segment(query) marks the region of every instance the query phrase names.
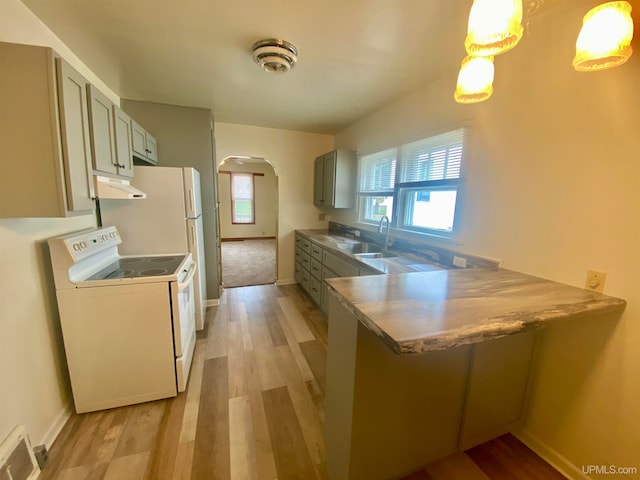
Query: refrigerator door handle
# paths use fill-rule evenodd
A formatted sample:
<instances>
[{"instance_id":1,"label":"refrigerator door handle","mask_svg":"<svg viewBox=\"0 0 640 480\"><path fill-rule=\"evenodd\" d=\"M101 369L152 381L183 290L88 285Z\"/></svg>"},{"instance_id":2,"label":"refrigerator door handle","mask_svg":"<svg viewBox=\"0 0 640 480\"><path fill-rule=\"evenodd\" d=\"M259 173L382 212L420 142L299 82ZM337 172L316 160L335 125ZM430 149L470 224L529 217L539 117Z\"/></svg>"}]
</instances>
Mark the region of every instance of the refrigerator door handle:
<instances>
[{"instance_id":1,"label":"refrigerator door handle","mask_svg":"<svg viewBox=\"0 0 640 480\"><path fill-rule=\"evenodd\" d=\"M195 214L194 209L194 198L193 189L192 191L190 188L188 197L189 199L189 208L190 216Z\"/></svg>"},{"instance_id":2,"label":"refrigerator door handle","mask_svg":"<svg viewBox=\"0 0 640 480\"><path fill-rule=\"evenodd\" d=\"M192 222L190 225L189 231L190 235L189 236L190 250L194 250L192 249L195 248L195 239L196 237L195 226Z\"/></svg>"}]
</instances>

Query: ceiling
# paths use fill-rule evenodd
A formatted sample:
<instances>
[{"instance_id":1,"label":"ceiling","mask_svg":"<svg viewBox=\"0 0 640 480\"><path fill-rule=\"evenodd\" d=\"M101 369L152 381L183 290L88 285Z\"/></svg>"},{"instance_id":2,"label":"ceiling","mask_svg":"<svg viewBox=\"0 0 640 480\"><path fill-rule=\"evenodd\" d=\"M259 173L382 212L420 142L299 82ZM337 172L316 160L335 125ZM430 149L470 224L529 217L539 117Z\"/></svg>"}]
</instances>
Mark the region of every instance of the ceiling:
<instances>
[{"instance_id":1,"label":"ceiling","mask_svg":"<svg viewBox=\"0 0 640 480\"><path fill-rule=\"evenodd\" d=\"M55 0L22 0L25 4L59 37L121 98L212 109L216 121L322 133L335 133L400 96L424 85L448 71L454 76L465 53L463 43L471 0L283 0L267 2L259 0ZM281 38L294 44L299 50L298 62L289 73L282 75L265 73L252 60L251 45L262 38Z\"/></svg>"}]
</instances>

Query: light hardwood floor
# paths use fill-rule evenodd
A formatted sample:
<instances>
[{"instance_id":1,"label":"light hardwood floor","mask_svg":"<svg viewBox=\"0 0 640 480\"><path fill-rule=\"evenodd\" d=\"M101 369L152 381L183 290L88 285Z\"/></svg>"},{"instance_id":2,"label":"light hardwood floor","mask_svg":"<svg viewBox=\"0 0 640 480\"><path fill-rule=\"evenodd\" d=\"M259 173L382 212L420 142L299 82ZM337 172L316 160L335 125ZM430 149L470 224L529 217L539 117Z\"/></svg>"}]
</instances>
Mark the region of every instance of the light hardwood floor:
<instances>
[{"instance_id":1,"label":"light hardwood floor","mask_svg":"<svg viewBox=\"0 0 640 480\"><path fill-rule=\"evenodd\" d=\"M323 407L327 335L327 320L297 286L264 285L224 290L219 307L208 308L205 330L199 333L187 391L174 398L104 411L72 416L53 445L41 479L115 479L120 480L155 479L196 479L327 480L323 435ZM469 451L448 457L408 476L404 480L435 479L543 479L564 478L512 436L505 436Z\"/></svg>"}]
</instances>

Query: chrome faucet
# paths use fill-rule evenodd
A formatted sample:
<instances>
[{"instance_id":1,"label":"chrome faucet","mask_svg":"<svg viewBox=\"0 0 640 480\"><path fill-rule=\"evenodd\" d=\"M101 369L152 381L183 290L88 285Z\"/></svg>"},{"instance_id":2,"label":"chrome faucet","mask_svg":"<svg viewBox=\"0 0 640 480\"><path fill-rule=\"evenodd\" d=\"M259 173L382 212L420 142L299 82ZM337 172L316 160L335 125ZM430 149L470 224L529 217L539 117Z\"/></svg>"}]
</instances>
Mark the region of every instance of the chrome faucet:
<instances>
[{"instance_id":1,"label":"chrome faucet","mask_svg":"<svg viewBox=\"0 0 640 480\"><path fill-rule=\"evenodd\" d=\"M384 220L386 219L386 227L387 227L386 231L384 247L385 250L389 248L390 244L389 243L389 236L390 222L388 216L384 215L380 220L378 226L377 232L382 234L382 225Z\"/></svg>"}]
</instances>

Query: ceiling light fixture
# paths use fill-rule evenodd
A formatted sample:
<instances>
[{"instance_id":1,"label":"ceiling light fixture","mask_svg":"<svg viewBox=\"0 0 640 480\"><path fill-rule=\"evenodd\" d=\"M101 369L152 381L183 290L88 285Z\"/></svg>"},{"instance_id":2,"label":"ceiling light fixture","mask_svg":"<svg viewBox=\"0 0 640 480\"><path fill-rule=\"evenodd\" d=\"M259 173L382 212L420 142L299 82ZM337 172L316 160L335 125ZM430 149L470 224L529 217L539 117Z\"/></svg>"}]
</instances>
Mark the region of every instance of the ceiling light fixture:
<instances>
[{"instance_id":1,"label":"ceiling light fixture","mask_svg":"<svg viewBox=\"0 0 640 480\"><path fill-rule=\"evenodd\" d=\"M455 101L459 103L475 103L483 101L489 98L493 91L494 68L493 57L477 57L467 56L462 60L460 70L454 95Z\"/></svg>"},{"instance_id":2,"label":"ceiling light fixture","mask_svg":"<svg viewBox=\"0 0 640 480\"><path fill-rule=\"evenodd\" d=\"M633 36L633 21L631 17L631 5L626 1L615 1L602 4L590 10L584 17L582 26L576 44L576 54L573 61L574 68L579 71L588 71L608 69L625 63L632 54L632 48L630 44Z\"/></svg>"},{"instance_id":3,"label":"ceiling light fixture","mask_svg":"<svg viewBox=\"0 0 640 480\"><path fill-rule=\"evenodd\" d=\"M465 47L468 54L474 56L494 56L505 52L513 48L522 37L523 33L522 19L523 15L522 0L474 0L469 16L468 25L468 32L465 42Z\"/></svg>"},{"instance_id":4,"label":"ceiling light fixture","mask_svg":"<svg viewBox=\"0 0 640 480\"><path fill-rule=\"evenodd\" d=\"M286 41L278 39L265 39L254 43L252 47L253 59L267 72L280 74L288 72L296 63L298 54L297 48L292 44Z\"/></svg>"}]
</instances>

